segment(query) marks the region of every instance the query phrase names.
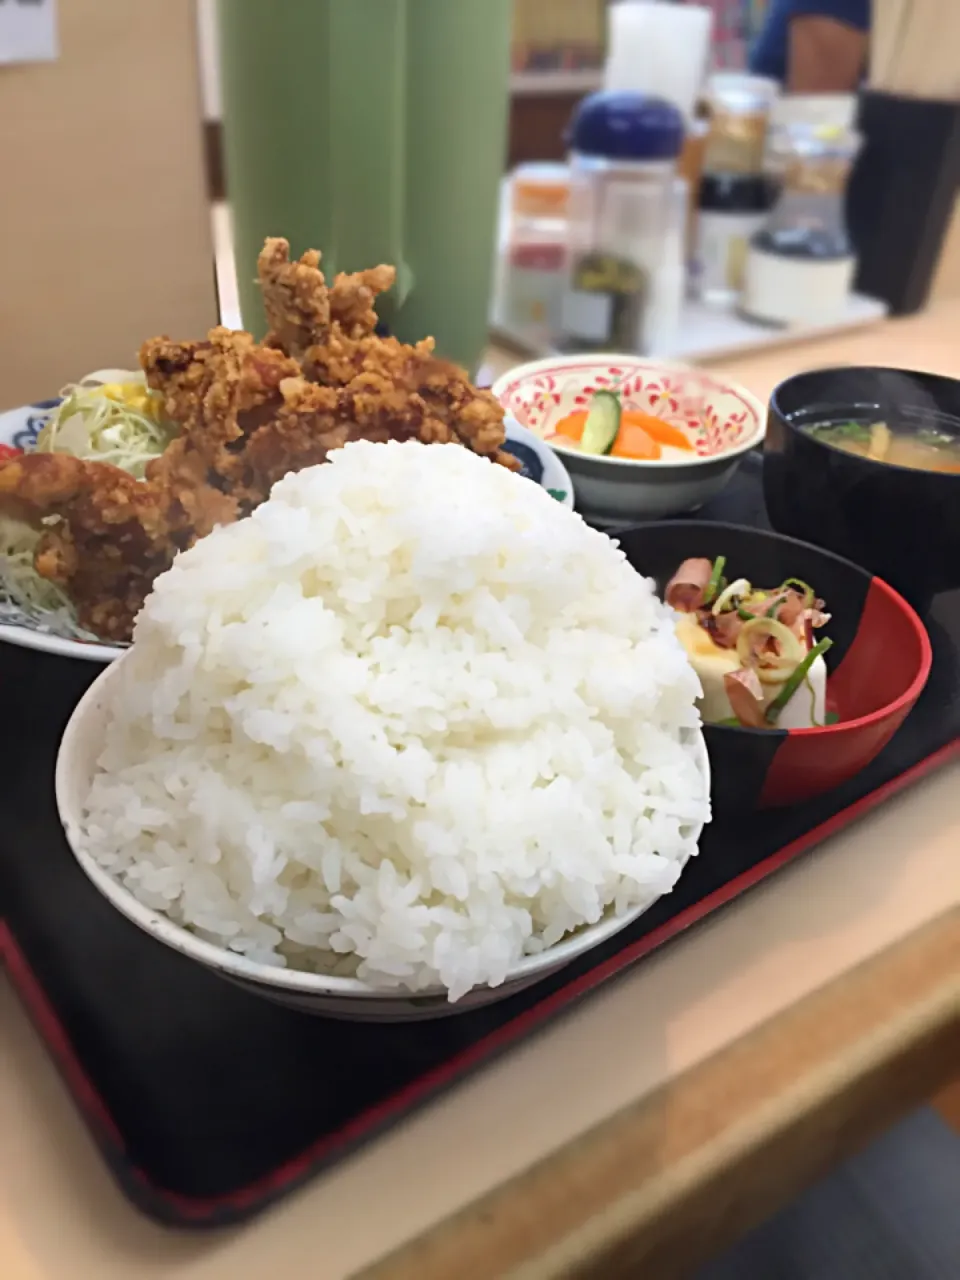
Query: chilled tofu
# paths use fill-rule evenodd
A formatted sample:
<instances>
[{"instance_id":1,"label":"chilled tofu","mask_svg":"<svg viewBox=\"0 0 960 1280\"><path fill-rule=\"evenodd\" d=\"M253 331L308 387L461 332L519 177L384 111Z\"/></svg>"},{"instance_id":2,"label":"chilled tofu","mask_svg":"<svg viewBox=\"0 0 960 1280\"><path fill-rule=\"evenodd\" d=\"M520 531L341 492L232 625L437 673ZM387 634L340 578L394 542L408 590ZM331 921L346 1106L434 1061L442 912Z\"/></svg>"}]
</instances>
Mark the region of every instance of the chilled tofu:
<instances>
[{"instance_id":1,"label":"chilled tofu","mask_svg":"<svg viewBox=\"0 0 960 1280\"><path fill-rule=\"evenodd\" d=\"M699 624L696 613L678 614L677 633L701 682L702 696L698 704L703 720L708 723L718 723L735 718L724 684L724 676L740 669L740 663L735 650L722 648L716 645L709 633ZM783 729L807 728L824 725L826 717L827 668L823 658L819 655L811 665L808 673L779 715L775 727ZM764 684L764 706L768 705L778 696L782 684Z\"/></svg>"}]
</instances>

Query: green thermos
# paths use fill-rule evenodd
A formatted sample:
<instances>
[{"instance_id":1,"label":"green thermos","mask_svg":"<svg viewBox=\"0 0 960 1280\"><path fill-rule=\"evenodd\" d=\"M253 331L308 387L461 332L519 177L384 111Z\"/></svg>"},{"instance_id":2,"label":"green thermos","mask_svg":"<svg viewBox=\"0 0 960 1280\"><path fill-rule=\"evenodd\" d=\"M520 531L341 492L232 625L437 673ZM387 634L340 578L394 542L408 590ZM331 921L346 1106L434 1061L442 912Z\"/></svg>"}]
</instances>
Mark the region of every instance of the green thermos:
<instances>
[{"instance_id":1,"label":"green thermos","mask_svg":"<svg viewBox=\"0 0 960 1280\"><path fill-rule=\"evenodd\" d=\"M387 262L398 267L397 285L381 303L381 316L400 339L412 342L433 334L439 352L474 370L485 347L507 120L511 0L219 0L227 185L232 208L241 305L245 326L259 336L266 327L254 279L257 254L266 235L286 236L297 255L310 246L321 249L326 276Z\"/></svg>"}]
</instances>

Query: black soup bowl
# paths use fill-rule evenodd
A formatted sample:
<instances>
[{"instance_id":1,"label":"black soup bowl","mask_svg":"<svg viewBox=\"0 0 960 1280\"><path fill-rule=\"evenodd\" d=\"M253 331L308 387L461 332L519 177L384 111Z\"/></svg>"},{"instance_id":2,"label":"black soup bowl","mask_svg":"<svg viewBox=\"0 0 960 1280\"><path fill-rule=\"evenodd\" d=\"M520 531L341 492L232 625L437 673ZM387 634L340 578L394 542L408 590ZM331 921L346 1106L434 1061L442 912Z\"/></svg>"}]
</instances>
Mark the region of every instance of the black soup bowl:
<instances>
[{"instance_id":1,"label":"black soup bowl","mask_svg":"<svg viewBox=\"0 0 960 1280\"><path fill-rule=\"evenodd\" d=\"M892 585L923 614L936 593L960 587L960 475L901 467L842 451L809 432L815 424L846 421L883 422L909 432L927 429L960 440L960 381L941 375L880 367L864 366L815 370L790 377L775 389L770 399L764 454L764 493L770 522L776 531L826 548L863 565Z\"/></svg>"}]
</instances>

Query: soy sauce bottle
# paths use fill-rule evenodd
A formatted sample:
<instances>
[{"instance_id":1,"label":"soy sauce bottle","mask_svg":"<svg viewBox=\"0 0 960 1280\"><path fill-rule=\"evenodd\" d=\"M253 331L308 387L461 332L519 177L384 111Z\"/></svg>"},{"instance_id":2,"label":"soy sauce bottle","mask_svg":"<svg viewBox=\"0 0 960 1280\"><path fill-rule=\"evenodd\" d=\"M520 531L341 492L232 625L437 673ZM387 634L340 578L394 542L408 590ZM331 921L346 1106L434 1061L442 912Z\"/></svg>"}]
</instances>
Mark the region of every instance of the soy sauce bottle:
<instances>
[{"instance_id":1,"label":"soy sauce bottle","mask_svg":"<svg viewBox=\"0 0 960 1280\"><path fill-rule=\"evenodd\" d=\"M744 270L750 242L765 226L777 191L773 179L762 173L705 173L701 179L698 202L696 247L693 270L693 284L697 296L710 306L734 306L742 291Z\"/></svg>"},{"instance_id":2,"label":"soy sauce bottle","mask_svg":"<svg viewBox=\"0 0 960 1280\"><path fill-rule=\"evenodd\" d=\"M776 83L766 78L738 73L722 72L711 76L707 89L709 126L705 145L697 211L695 248L692 267L693 292L704 304L732 308L740 299L748 247L754 235L764 227L776 190L765 169L765 155L771 108L779 89Z\"/></svg>"}]
</instances>

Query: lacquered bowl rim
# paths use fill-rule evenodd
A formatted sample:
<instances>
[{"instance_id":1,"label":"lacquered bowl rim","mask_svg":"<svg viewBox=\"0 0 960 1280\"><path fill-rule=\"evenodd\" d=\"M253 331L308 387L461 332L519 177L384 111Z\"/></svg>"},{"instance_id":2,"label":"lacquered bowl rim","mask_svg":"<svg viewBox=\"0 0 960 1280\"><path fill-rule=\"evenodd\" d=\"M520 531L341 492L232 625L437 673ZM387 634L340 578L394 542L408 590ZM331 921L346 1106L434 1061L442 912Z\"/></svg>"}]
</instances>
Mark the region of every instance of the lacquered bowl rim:
<instances>
[{"instance_id":1,"label":"lacquered bowl rim","mask_svg":"<svg viewBox=\"0 0 960 1280\"><path fill-rule=\"evenodd\" d=\"M810 433L779 405L778 398L781 392L791 384L810 376L826 377L838 375L888 373L909 378L921 378L955 385L960 399L960 379L929 371L908 369L890 366L852 365L814 368L796 373L778 383L771 392L768 404L768 415L772 413L780 424L795 436L816 447L849 460L846 465L862 467L866 473L899 475L914 478L914 486L960 482L960 472L953 473L908 467L885 462L842 450ZM960 414L956 419L960 443Z\"/></svg>"}]
</instances>

